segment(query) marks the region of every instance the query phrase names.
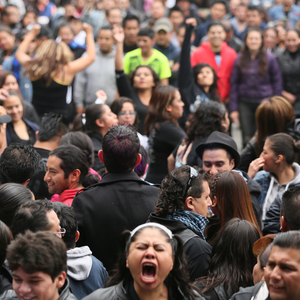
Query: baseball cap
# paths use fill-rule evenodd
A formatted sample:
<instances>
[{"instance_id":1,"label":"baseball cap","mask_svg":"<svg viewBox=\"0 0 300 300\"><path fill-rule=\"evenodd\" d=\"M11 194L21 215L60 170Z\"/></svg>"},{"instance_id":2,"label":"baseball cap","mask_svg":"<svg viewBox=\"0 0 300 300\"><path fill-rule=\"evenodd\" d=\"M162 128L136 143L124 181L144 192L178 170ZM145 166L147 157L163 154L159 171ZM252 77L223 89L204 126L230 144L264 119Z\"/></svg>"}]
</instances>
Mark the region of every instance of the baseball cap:
<instances>
[{"instance_id":1,"label":"baseball cap","mask_svg":"<svg viewBox=\"0 0 300 300\"><path fill-rule=\"evenodd\" d=\"M173 25L171 21L168 18L164 17L159 19L154 23L154 31L156 32L160 32L158 31L163 30L168 33L172 31L173 29Z\"/></svg>"}]
</instances>

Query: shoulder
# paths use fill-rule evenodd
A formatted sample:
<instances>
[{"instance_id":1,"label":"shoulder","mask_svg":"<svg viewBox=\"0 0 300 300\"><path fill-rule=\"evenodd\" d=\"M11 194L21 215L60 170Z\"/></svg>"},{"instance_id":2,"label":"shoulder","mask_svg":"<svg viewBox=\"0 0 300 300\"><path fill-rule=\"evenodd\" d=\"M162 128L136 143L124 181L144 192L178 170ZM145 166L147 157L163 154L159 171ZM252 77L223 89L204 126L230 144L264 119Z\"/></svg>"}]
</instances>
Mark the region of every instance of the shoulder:
<instances>
[{"instance_id":1,"label":"shoulder","mask_svg":"<svg viewBox=\"0 0 300 300\"><path fill-rule=\"evenodd\" d=\"M253 286L244 288L240 288L240 290L232 296L230 300L248 300L253 299L253 296L255 296L261 287L264 283L264 281L263 281Z\"/></svg>"},{"instance_id":2,"label":"shoulder","mask_svg":"<svg viewBox=\"0 0 300 300\"><path fill-rule=\"evenodd\" d=\"M100 289L97 290L92 293L83 299L84 300L99 300L97 299L106 300L111 300L116 299L121 300L125 300L129 299L125 293L122 287L122 282L117 285L111 287Z\"/></svg>"},{"instance_id":3,"label":"shoulder","mask_svg":"<svg viewBox=\"0 0 300 300\"><path fill-rule=\"evenodd\" d=\"M270 173L263 170L264 171L259 171L256 175L253 180L257 181L266 180L270 180Z\"/></svg>"},{"instance_id":4,"label":"shoulder","mask_svg":"<svg viewBox=\"0 0 300 300\"><path fill-rule=\"evenodd\" d=\"M298 5L294 4L292 6L292 11L295 12L299 13L300 11L300 7Z\"/></svg>"},{"instance_id":5,"label":"shoulder","mask_svg":"<svg viewBox=\"0 0 300 300\"><path fill-rule=\"evenodd\" d=\"M30 127L35 131L38 131L39 130L39 126L35 123L30 121L27 119L23 117L23 121Z\"/></svg>"},{"instance_id":6,"label":"shoulder","mask_svg":"<svg viewBox=\"0 0 300 300\"><path fill-rule=\"evenodd\" d=\"M164 60L168 60L166 56L158 50L157 49L153 49L153 52L152 57L155 58L161 59Z\"/></svg>"},{"instance_id":7,"label":"shoulder","mask_svg":"<svg viewBox=\"0 0 300 300\"><path fill-rule=\"evenodd\" d=\"M141 56L141 50L142 49L138 48L137 49L130 51L125 54L124 60L129 59L136 56Z\"/></svg>"}]
</instances>

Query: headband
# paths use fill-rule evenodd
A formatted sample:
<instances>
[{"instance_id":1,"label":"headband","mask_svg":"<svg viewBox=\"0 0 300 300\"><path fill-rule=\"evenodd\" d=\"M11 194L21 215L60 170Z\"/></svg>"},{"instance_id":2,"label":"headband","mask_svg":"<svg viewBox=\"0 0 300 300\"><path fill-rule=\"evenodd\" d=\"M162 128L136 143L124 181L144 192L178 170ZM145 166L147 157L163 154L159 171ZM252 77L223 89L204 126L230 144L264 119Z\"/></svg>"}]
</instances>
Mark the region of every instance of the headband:
<instances>
[{"instance_id":1,"label":"headband","mask_svg":"<svg viewBox=\"0 0 300 300\"><path fill-rule=\"evenodd\" d=\"M173 238L173 234L172 234L171 230L170 230L166 227L158 223L152 222L148 222L150 223L147 223L140 225L137 227L130 233L132 238L140 229L142 229L148 227L155 227L160 229L166 233L168 235L169 239L171 239Z\"/></svg>"}]
</instances>

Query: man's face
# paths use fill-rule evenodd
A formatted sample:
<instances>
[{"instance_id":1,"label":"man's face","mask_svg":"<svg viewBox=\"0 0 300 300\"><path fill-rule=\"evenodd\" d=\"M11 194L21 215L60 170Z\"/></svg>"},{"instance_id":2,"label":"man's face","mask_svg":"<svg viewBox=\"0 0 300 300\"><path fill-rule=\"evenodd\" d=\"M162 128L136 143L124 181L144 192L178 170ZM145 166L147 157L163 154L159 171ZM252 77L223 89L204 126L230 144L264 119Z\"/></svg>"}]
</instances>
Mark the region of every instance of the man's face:
<instances>
[{"instance_id":1,"label":"man's face","mask_svg":"<svg viewBox=\"0 0 300 300\"><path fill-rule=\"evenodd\" d=\"M207 34L208 38L208 39L210 43L213 47L220 47L222 42L225 40L226 35L225 31L222 26L218 25L215 25L210 28Z\"/></svg>"},{"instance_id":2,"label":"man's face","mask_svg":"<svg viewBox=\"0 0 300 300\"><path fill-rule=\"evenodd\" d=\"M282 0L282 4L286 6L292 5L295 1L293 0Z\"/></svg>"},{"instance_id":3,"label":"man's face","mask_svg":"<svg viewBox=\"0 0 300 300\"><path fill-rule=\"evenodd\" d=\"M217 173L224 171L229 171L233 169L235 164L233 159L230 161L227 155L227 151L224 149L214 149L212 150L208 149L203 152L202 162L203 160L203 169L211 176L215 175Z\"/></svg>"},{"instance_id":4,"label":"man's face","mask_svg":"<svg viewBox=\"0 0 300 300\"><path fill-rule=\"evenodd\" d=\"M142 53L148 53L152 48L152 44L153 42L151 38L147 36L137 36L137 45L140 49L141 48Z\"/></svg>"},{"instance_id":5,"label":"man's face","mask_svg":"<svg viewBox=\"0 0 300 300\"><path fill-rule=\"evenodd\" d=\"M222 20L222 19L226 13L226 9L224 4L220 3L216 3L210 8L210 12L212 20Z\"/></svg>"},{"instance_id":6,"label":"man's face","mask_svg":"<svg viewBox=\"0 0 300 300\"><path fill-rule=\"evenodd\" d=\"M270 294L271 300L296 300L300 299L300 251L296 249L287 249L274 246L271 252L265 269L264 276Z\"/></svg>"},{"instance_id":7,"label":"man's face","mask_svg":"<svg viewBox=\"0 0 300 300\"><path fill-rule=\"evenodd\" d=\"M47 211L47 215L49 222L49 226L51 226L52 227L48 230L56 233L60 231L60 220L59 220L57 215L55 211L53 210L49 210L51 211ZM57 234L58 237L61 238L62 238L61 234Z\"/></svg>"},{"instance_id":8,"label":"man's face","mask_svg":"<svg viewBox=\"0 0 300 300\"><path fill-rule=\"evenodd\" d=\"M107 54L111 52L112 51L112 47L114 43L113 35L112 30L106 30L102 29L104 30L100 30L97 37L97 41L100 48L100 50L103 54Z\"/></svg>"},{"instance_id":9,"label":"man's face","mask_svg":"<svg viewBox=\"0 0 300 300\"><path fill-rule=\"evenodd\" d=\"M177 2L177 6L183 11L185 11L183 12L189 11L190 7L191 4L189 0L179 0Z\"/></svg>"},{"instance_id":10,"label":"man's face","mask_svg":"<svg viewBox=\"0 0 300 300\"><path fill-rule=\"evenodd\" d=\"M176 30L177 27L184 21L184 17L182 13L183 12L177 11L173 11L169 17L169 18L173 25L174 30Z\"/></svg>"},{"instance_id":11,"label":"man's face","mask_svg":"<svg viewBox=\"0 0 300 300\"><path fill-rule=\"evenodd\" d=\"M191 211L193 212L201 215L205 217L207 216L208 212L208 207L211 207L212 204L210 196L210 190L209 185L207 181L204 181L203 184L203 192L200 198L195 198L195 200L193 203L194 209Z\"/></svg>"},{"instance_id":12,"label":"man's face","mask_svg":"<svg viewBox=\"0 0 300 300\"><path fill-rule=\"evenodd\" d=\"M159 19L160 18L164 17L165 13L165 9L162 2L160 1L154 1L151 6L151 17L155 20Z\"/></svg>"},{"instance_id":13,"label":"man's face","mask_svg":"<svg viewBox=\"0 0 300 300\"><path fill-rule=\"evenodd\" d=\"M20 22L20 13L18 8L16 7L12 7L12 6L7 8L7 21L9 25L18 24L16 23Z\"/></svg>"},{"instance_id":14,"label":"man's face","mask_svg":"<svg viewBox=\"0 0 300 300\"><path fill-rule=\"evenodd\" d=\"M69 188L71 184L70 175L69 178L65 179L65 175L64 171L60 168L62 161L61 159L54 155L50 155L48 159L46 166L46 173L44 177L44 181L46 182L48 186L48 190L50 194L61 194L64 190L69 189Z\"/></svg>"},{"instance_id":15,"label":"man's face","mask_svg":"<svg viewBox=\"0 0 300 300\"><path fill-rule=\"evenodd\" d=\"M170 37L171 39L170 33L167 33L167 32L163 30L159 30L159 31L155 33L156 41L159 46L163 47L167 47L169 45Z\"/></svg>"},{"instance_id":16,"label":"man's face","mask_svg":"<svg viewBox=\"0 0 300 300\"><path fill-rule=\"evenodd\" d=\"M108 16L107 15L107 20L110 24L111 26L118 25L116 26L121 26L122 20L122 14L120 9L112 9L111 11L110 9Z\"/></svg>"},{"instance_id":17,"label":"man's face","mask_svg":"<svg viewBox=\"0 0 300 300\"><path fill-rule=\"evenodd\" d=\"M262 19L260 12L256 10L247 10L246 15L246 22L249 27L260 27L260 26Z\"/></svg>"},{"instance_id":18,"label":"man's face","mask_svg":"<svg viewBox=\"0 0 300 300\"><path fill-rule=\"evenodd\" d=\"M139 30L140 29L139 24L137 20L128 20L130 21L126 21L124 29L125 38L128 42L132 43L136 43L137 39L137 35Z\"/></svg>"},{"instance_id":19,"label":"man's face","mask_svg":"<svg viewBox=\"0 0 300 300\"><path fill-rule=\"evenodd\" d=\"M185 32L185 27L181 27L178 31L178 33L176 35L178 41L179 41L180 46L181 48L184 40Z\"/></svg>"},{"instance_id":20,"label":"man's face","mask_svg":"<svg viewBox=\"0 0 300 300\"><path fill-rule=\"evenodd\" d=\"M17 295L18 299L23 300L56 300L59 298L59 294L58 289L62 287L65 281L65 272L63 272L55 278L53 283L51 276L41 271L37 271L30 274L25 272L20 266L18 269L13 271L13 288Z\"/></svg>"},{"instance_id":21,"label":"man's face","mask_svg":"<svg viewBox=\"0 0 300 300\"><path fill-rule=\"evenodd\" d=\"M238 6L236 9L236 17L239 21L243 22L247 19L246 18L247 7L243 6Z\"/></svg>"},{"instance_id":22,"label":"man's face","mask_svg":"<svg viewBox=\"0 0 300 300\"><path fill-rule=\"evenodd\" d=\"M76 13L76 7L74 5L68 4L64 6L65 10L65 17L67 20Z\"/></svg>"}]
</instances>

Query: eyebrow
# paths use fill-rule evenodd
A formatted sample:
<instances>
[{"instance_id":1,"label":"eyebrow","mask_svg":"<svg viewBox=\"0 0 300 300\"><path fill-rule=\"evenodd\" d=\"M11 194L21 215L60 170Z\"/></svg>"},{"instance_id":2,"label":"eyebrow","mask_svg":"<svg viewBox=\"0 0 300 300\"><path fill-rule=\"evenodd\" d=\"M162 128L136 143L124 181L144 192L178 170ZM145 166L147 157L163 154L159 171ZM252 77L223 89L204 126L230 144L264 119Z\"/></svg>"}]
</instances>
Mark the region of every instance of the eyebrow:
<instances>
[{"instance_id":1,"label":"eyebrow","mask_svg":"<svg viewBox=\"0 0 300 300\"><path fill-rule=\"evenodd\" d=\"M225 163L225 161L224 160L212 161L210 161L206 160L202 162L207 163L209 163L213 164L218 163Z\"/></svg>"},{"instance_id":2,"label":"eyebrow","mask_svg":"<svg viewBox=\"0 0 300 300\"><path fill-rule=\"evenodd\" d=\"M137 242L136 245L140 244L148 246L150 244L148 244L144 242ZM164 246L165 248L165 244L156 243L158 244L154 244L154 246Z\"/></svg>"},{"instance_id":3,"label":"eyebrow","mask_svg":"<svg viewBox=\"0 0 300 300\"><path fill-rule=\"evenodd\" d=\"M41 279L41 277L37 275L32 275L34 276L29 276L30 279ZM20 276L17 276L19 275L13 273L12 276L15 277L20 278Z\"/></svg>"}]
</instances>

